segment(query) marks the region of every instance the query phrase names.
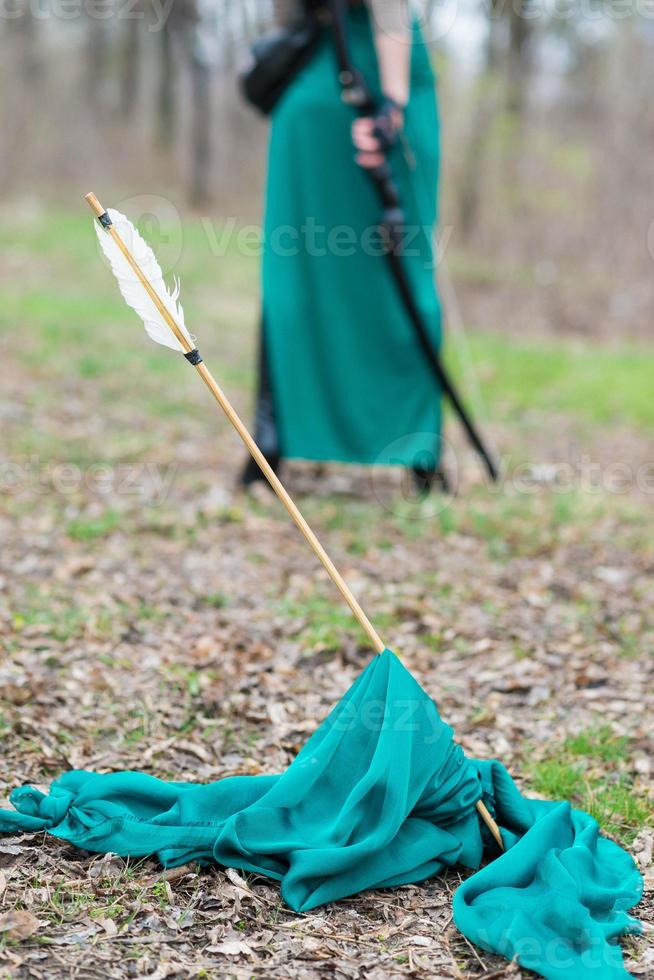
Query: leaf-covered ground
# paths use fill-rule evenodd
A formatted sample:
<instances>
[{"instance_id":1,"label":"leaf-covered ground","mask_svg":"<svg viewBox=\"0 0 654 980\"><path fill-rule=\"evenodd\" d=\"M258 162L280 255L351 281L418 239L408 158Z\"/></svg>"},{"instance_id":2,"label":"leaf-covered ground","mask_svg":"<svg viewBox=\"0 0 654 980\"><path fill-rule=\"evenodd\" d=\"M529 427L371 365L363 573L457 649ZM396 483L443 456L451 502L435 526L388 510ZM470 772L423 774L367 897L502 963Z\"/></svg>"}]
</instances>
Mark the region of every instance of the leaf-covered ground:
<instances>
[{"instance_id":1,"label":"leaf-covered ground","mask_svg":"<svg viewBox=\"0 0 654 980\"><path fill-rule=\"evenodd\" d=\"M371 656L364 640L280 506L270 497L245 498L233 489L243 453L191 369L173 355L148 345L95 254L89 221L61 214L46 238L37 210L4 213L1 231L0 387L0 538L0 797L27 780L44 786L65 768L142 769L164 778L210 780L234 773L276 772L284 767ZM494 437L507 466L501 487L489 490L450 422L450 468L458 474L459 497L417 500L399 474L296 465L287 471L289 485L383 636L433 695L468 753L503 760L527 792L570 799L595 814L607 832L631 847L646 872L648 895L639 912L651 920L654 583L651 349L495 336L472 330L471 347ZM518 968L471 948L450 922L457 873L421 885L362 895L303 916L285 909L273 883L193 866L162 875L155 863L95 857L39 836L0 839L0 976L23 977L470 977L520 976ZM206 359L244 413L249 412L257 263L233 251L213 259L200 223L184 223L181 264L187 320L200 337ZM631 970L641 977L654 976L654 959L646 937L625 944Z\"/></svg>"}]
</instances>

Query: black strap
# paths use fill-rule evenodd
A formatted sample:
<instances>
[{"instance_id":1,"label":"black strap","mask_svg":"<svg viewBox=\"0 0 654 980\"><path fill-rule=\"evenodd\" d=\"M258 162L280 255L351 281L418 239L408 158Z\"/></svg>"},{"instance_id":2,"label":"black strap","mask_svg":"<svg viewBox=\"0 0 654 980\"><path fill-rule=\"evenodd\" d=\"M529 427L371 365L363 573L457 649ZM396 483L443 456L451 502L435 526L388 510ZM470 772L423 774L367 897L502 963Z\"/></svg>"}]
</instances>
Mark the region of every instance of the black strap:
<instances>
[{"instance_id":1,"label":"black strap","mask_svg":"<svg viewBox=\"0 0 654 980\"><path fill-rule=\"evenodd\" d=\"M196 348L192 350L184 353L184 357L189 361L189 363L196 366L204 361L198 349Z\"/></svg>"},{"instance_id":2,"label":"black strap","mask_svg":"<svg viewBox=\"0 0 654 980\"><path fill-rule=\"evenodd\" d=\"M435 348L416 303L402 259L402 244L404 236L404 217L399 192L389 165L386 161L381 166L367 170L376 188L384 210L381 225L386 245L386 254L400 294L427 362L441 389L448 398L470 441L482 460L491 479L495 483L499 477L498 467L466 409L441 359L439 351ZM347 32L347 0L327 0L339 69L339 78L344 102L355 106L361 116L374 116L378 107L363 77L351 61Z\"/></svg>"},{"instance_id":3,"label":"black strap","mask_svg":"<svg viewBox=\"0 0 654 980\"><path fill-rule=\"evenodd\" d=\"M347 29L347 3L340 0L327 0L326 5L329 12L339 69L339 79L343 101L354 106L364 115L373 115L375 110L375 102L365 80L352 63L350 56Z\"/></svg>"}]
</instances>

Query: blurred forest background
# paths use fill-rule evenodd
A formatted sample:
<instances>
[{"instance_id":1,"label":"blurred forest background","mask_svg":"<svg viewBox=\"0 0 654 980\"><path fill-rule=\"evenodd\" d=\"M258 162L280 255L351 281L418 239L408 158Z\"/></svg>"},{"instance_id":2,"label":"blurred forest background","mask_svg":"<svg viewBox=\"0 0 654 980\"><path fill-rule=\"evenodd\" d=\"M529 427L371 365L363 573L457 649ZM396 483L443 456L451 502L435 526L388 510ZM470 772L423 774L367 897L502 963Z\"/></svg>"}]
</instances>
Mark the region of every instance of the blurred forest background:
<instances>
[{"instance_id":1,"label":"blurred forest background","mask_svg":"<svg viewBox=\"0 0 654 980\"><path fill-rule=\"evenodd\" d=\"M441 236L447 246L456 282L468 290L468 314L491 327L644 336L651 322L654 296L653 261L654 55L654 9L643 0L439 0L422 0L414 6L431 43L439 74L444 148ZM92 179L94 187L167 194L177 203L248 221L259 218L267 127L239 99L235 77L251 40L269 27L274 17L270 0L4 0L0 28L0 125L4 134L0 154L0 195L18 200L40 191L62 204Z\"/></svg>"}]
</instances>

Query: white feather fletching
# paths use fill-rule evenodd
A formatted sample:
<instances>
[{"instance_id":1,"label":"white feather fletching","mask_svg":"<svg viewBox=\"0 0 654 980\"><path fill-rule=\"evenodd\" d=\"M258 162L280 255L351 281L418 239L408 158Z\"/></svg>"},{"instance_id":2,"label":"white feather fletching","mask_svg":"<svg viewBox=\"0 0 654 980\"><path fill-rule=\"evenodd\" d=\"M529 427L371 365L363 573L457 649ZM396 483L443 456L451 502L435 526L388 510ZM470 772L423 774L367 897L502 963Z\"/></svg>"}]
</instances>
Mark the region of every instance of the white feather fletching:
<instances>
[{"instance_id":1,"label":"white feather fletching","mask_svg":"<svg viewBox=\"0 0 654 980\"><path fill-rule=\"evenodd\" d=\"M99 243L119 284L121 294L129 306L133 308L143 321L148 335L153 341L176 351L183 351L182 346L148 294L143 285L110 234L96 220L95 225ZM172 292L166 286L162 271L152 250L129 219L119 211L108 209L108 214L117 232L163 304L173 317L183 335L187 338L192 348L196 345L185 325L183 308L179 302L180 287L177 281Z\"/></svg>"}]
</instances>

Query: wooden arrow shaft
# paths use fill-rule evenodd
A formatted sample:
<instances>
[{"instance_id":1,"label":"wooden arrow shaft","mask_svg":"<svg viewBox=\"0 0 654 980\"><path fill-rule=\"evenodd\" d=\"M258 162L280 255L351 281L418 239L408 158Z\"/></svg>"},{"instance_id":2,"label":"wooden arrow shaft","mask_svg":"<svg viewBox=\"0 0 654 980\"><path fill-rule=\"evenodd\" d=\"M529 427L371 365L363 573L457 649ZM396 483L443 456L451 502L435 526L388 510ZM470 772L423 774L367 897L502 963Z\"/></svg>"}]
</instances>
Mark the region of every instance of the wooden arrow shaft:
<instances>
[{"instance_id":1,"label":"wooden arrow shaft","mask_svg":"<svg viewBox=\"0 0 654 980\"><path fill-rule=\"evenodd\" d=\"M195 368L206 385L264 474L270 485L331 579L369 639L377 653L384 652L385 645L374 628L354 595L286 489L205 364L201 362Z\"/></svg>"}]
</instances>

